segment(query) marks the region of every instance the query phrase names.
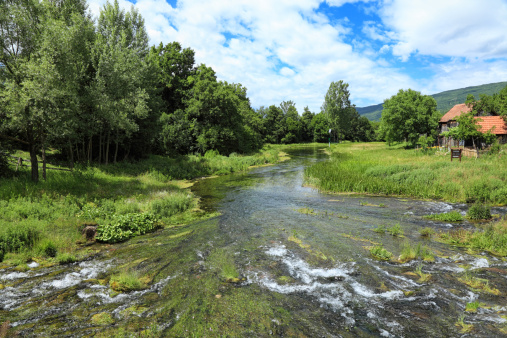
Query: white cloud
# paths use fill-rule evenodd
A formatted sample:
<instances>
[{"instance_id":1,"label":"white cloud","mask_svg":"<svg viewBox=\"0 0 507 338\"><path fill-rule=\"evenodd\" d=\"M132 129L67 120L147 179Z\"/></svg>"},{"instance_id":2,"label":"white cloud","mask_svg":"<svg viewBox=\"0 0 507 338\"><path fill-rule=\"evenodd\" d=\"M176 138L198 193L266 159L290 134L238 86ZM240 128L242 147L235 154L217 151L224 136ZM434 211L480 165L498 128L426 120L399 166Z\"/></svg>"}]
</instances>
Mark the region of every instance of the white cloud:
<instances>
[{"instance_id":1,"label":"white cloud","mask_svg":"<svg viewBox=\"0 0 507 338\"><path fill-rule=\"evenodd\" d=\"M340 7L347 3L353 3L362 2L366 3L374 0L326 0L326 2L330 5L328 6Z\"/></svg>"},{"instance_id":2,"label":"white cloud","mask_svg":"<svg viewBox=\"0 0 507 338\"><path fill-rule=\"evenodd\" d=\"M315 12L323 0L260 0L255 2L234 0L179 0L175 9L162 0L137 0L136 6L145 20L151 43L155 44L179 41L183 47L190 47L196 52L196 63L204 63L215 70L220 80L239 82L248 88L248 94L254 107L278 104L283 100L294 100L301 111L305 105L313 111L318 112L331 81L345 80L350 86L351 98L356 105L361 106L381 102L399 89L414 86L410 78L387 66L385 60L378 62L372 61L377 53L372 49L370 54L356 52L344 39L352 31L338 23L331 23L325 15ZM89 0L91 10L96 16L106 0ZM131 3L120 0L120 5L126 9L130 9ZM336 6L338 1L332 1Z\"/></svg>"},{"instance_id":3,"label":"white cloud","mask_svg":"<svg viewBox=\"0 0 507 338\"><path fill-rule=\"evenodd\" d=\"M398 42L393 47L393 54L405 61L413 54L448 56L455 57L480 58L485 59L503 57L507 57L507 19L507 2L503 0L489 0L485 1L467 0L413 0L409 1L401 0L386 1L380 12L384 24L394 31Z\"/></svg>"}]
</instances>

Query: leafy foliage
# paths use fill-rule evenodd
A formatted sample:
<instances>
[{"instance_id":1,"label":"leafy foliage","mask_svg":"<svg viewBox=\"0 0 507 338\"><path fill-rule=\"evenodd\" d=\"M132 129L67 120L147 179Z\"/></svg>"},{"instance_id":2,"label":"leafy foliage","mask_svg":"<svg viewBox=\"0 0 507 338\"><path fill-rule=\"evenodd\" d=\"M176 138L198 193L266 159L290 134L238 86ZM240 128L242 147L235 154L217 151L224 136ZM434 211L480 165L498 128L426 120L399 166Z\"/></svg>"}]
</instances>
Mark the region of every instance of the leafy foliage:
<instances>
[{"instance_id":1,"label":"leafy foliage","mask_svg":"<svg viewBox=\"0 0 507 338\"><path fill-rule=\"evenodd\" d=\"M401 142L407 140L414 147L421 134L431 135L437 128L440 115L436 110L436 102L432 97L420 94L419 92L409 89L407 90L400 90L397 95L392 96L391 98L384 100L380 129L386 140L389 144L393 142Z\"/></svg>"},{"instance_id":2,"label":"leafy foliage","mask_svg":"<svg viewBox=\"0 0 507 338\"><path fill-rule=\"evenodd\" d=\"M433 214L424 216L425 218L447 222L459 222L463 220L463 216L457 211L450 211L452 212L445 213Z\"/></svg>"},{"instance_id":3,"label":"leafy foliage","mask_svg":"<svg viewBox=\"0 0 507 338\"><path fill-rule=\"evenodd\" d=\"M146 213L138 214L140 213L131 213L133 214L119 215L115 215L111 217L110 221L102 225L99 225L97 229L96 240L103 242L112 243L124 241L133 237L151 232L161 227L161 225L157 220L154 215Z\"/></svg>"}]
</instances>

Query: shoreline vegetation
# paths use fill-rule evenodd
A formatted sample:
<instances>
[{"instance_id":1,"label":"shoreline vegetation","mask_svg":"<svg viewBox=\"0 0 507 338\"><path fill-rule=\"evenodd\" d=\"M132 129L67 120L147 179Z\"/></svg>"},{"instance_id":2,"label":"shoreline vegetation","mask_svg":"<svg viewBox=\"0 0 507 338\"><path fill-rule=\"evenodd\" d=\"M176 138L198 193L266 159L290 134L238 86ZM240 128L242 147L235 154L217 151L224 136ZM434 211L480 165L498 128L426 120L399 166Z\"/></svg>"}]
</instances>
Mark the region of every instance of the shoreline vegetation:
<instances>
[{"instance_id":1,"label":"shoreline vegetation","mask_svg":"<svg viewBox=\"0 0 507 338\"><path fill-rule=\"evenodd\" d=\"M63 171L51 172L47 180L35 183L30 180L30 169L24 168L12 177L0 179L0 267L14 266L21 271L27 268L27 263L35 262L42 265L64 264L78 261L103 250L106 246L97 242L110 243L121 242L133 237L162 228L178 228L196 220L216 215L199 209L199 199L189 190L196 179L244 171L252 167L271 164L288 159L288 155L281 151L282 146L266 145L263 149L250 155L231 154L224 157L214 150L202 155L190 155L173 158L152 155L145 160L129 163L125 162L103 166L76 167L72 172Z\"/></svg>"},{"instance_id":2,"label":"shoreline vegetation","mask_svg":"<svg viewBox=\"0 0 507 338\"><path fill-rule=\"evenodd\" d=\"M491 155L485 155L479 159L463 157L461 162L450 160L448 153L435 150L424 153L420 149L406 150L404 143L389 147L386 143L381 142L363 143L347 143L335 144L323 150L330 156L329 161L317 163L305 169L305 184L330 193L354 193L385 196L407 197L421 199L442 200L454 203L485 203L493 205L507 205L507 155L505 151Z\"/></svg>"},{"instance_id":3,"label":"shoreline vegetation","mask_svg":"<svg viewBox=\"0 0 507 338\"><path fill-rule=\"evenodd\" d=\"M414 198L428 200L440 200L457 203L467 203L471 205L466 217L476 222L477 230L465 229L436 233L427 235L441 242L474 250L484 250L498 256L507 256L507 220L505 216L485 224L480 221L489 221L491 217L489 205L507 206L507 155L504 148L496 154L485 155L478 159L464 157L461 162L451 161L449 153L432 150L424 152L419 149L405 149L404 144L389 147L386 143L340 143L324 150L331 158L327 161L317 163L305 169L305 184L329 193L344 194L350 193ZM445 221L462 221L461 215L448 214L444 215L430 215L425 217Z\"/></svg>"}]
</instances>

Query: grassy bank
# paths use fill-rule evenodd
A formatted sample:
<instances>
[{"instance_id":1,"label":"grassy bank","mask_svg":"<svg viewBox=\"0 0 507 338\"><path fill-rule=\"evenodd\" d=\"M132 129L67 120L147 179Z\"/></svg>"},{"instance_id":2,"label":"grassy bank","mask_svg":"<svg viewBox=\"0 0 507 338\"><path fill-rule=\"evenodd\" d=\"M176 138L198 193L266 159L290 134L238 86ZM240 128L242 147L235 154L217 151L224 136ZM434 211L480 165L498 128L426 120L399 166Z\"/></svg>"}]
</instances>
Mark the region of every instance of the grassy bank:
<instances>
[{"instance_id":1,"label":"grassy bank","mask_svg":"<svg viewBox=\"0 0 507 338\"><path fill-rule=\"evenodd\" d=\"M334 192L352 192L383 195L405 196L426 199L438 199L454 202L465 202L470 203L477 202L507 205L507 155L505 151L495 155L486 155L478 159L464 157L461 162L455 160L451 162L448 154L441 152L433 152L425 154L418 150L405 150L402 145L389 147L384 143L345 143L333 145L330 150L330 160L316 164L306 169L305 174L307 183L325 191Z\"/></svg>"},{"instance_id":2,"label":"grassy bank","mask_svg":"<svg viewBox=\"0 0 507 338\"><path fill-rule=\"evenodd\" d=\"M132 163L121 163L104 166L76 168L73 172L57 171L48 171L48 179L36 184L30 181L29 169L24 169L13 177L0 179L0 263L14 265L22 269L32 260L52 264L74 261L100 250L100 246L92 245L93 241L87 241L83 230L88 226L97 227L97 234L106 242L122 241L137 235L163 227L174 227L205 216L204 212L199 209L198 200L191 192L189 179L205 176L225 174L245 170L251 166L272 163L280 160L280 148L267 146L259 153L248 156L233 154L227 157L209 151L205 156L192 155L175 158L152 156L148 160Z\"/></svg>"}]
</instances>

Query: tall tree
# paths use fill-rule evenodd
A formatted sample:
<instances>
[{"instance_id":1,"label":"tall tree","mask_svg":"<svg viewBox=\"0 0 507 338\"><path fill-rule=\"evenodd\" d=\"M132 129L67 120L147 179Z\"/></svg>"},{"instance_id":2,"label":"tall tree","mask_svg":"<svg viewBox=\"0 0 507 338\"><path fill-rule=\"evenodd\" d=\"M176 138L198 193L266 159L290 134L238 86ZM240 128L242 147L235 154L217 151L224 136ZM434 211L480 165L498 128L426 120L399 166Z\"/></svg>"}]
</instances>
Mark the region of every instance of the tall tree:
<instances>
[{"instance_id":1,"label":"tall tree","mask_svg":"<svg viewBox=\"0 0 507 338\"><path fill-rule=\"evenodd\" d=\"M321 110L327 117L330 129L332 129L332 134L335 141L340 140L345 138L346 134L350 128L350 118L352 113L350 99L350 94L348 89L349 85L342 80L331 83L325 97Z\"/></svg>"},{"instance_id":2,"label":"tall tree","mask_svg":"<svg viewBox=\"0 0 507 338\"><path fill-rule=\"evenodd\" d=\"M91 31L91 21L85 14L86 5L84 0L54 1L43 1L29 0L23 1L7 0L0 3L0 63L5 66L4 79L4 90L0 98L5 107L6 117L2 120L4 128L17 132L20 142L28 146L30 152L32 180L39 181L37 153L50 134L61 133L69 124L63 126L62 121L67 121L68 113L76 104L76 96L86 62L86 48L79 47L85 45Z\"/></svg>"},{"instance_id":3,"label":"tall tree","mask_svg":"<svg viewBox=\"0 0 507 338\"><path fill-rule=\"evenodd\" d=\"M102 132L105 137L102 154L106 165L110 157L111 136L115 144L115 150L113 159L116 163L120 143L139 129L138 120L146 118L149 112L149 95L144 85L148 67L145 59L148 52L148 39L144 24L144 20L133 6L130 11L126 13L120 8L117 0L113 3L107 2L101 10L97 27L97 36L93 52L93 63L96 73L93 85L93 95L95 99L95 109L98 114L96 128L101 132L100 143L102 144Z\"/></svg>"},{"instance_id":4,"label":"tall tree","mask_svg":"<svg viewBox=\"0 0 507 338\"><path fill-rule=\"evenodd\" d=\"M419 92L410 89L406 90L400 90L397 95L394 95L389 99L384 100L380 129L388 143L397 142L408 141L411 146L415 146L421 134L432 134L436 132L440 115L436 110L436 100L430 96L423 95Z\"/></svg>"}]
</instances>

